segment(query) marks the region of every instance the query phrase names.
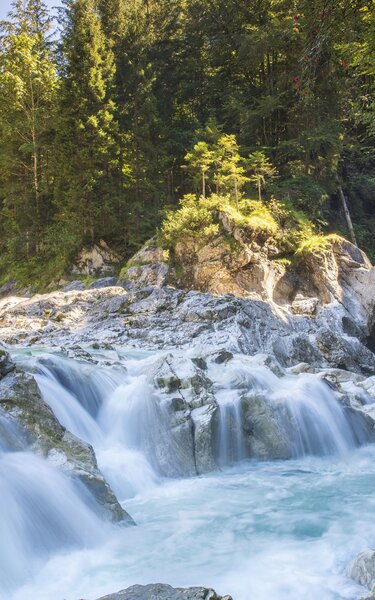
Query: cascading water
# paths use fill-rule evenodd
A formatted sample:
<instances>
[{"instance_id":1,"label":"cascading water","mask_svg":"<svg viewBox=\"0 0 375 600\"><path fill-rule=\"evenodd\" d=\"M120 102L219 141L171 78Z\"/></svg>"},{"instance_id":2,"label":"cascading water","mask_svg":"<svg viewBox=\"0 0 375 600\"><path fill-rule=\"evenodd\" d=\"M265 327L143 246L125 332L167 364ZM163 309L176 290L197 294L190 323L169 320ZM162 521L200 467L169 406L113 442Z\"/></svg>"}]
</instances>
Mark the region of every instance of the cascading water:
<instances>
[{"instance_id":1,"label":"cascading water","mask_svg":"<svg viewBox=\"0 0 375 600\"><path fill-rule=\"evenodd\" d=\"M209 371L210 378L214 381L215 396L218 404L219 412L217 439L215 453L219 466L228 466L246 458L248 454L245 431L245 420L243 404L244 397L248 392L257 393L269 391L270 381L274 383L277 379L272 372L256 365L251 361L238 357L224 368L216 365L212 366Z\"/></svg>"},{"instance_id":2,"label":"cascading water","mask_svg":"<svg viewBox=\"0 0 375 600\"><path fill-rule=\"evenodd\" d=\"M0 505L0 598L9 599L11 591L30 576L55 550L93 545L104 538L103 523L89 505L91 500L82 485L74 483L49 465L46 461L28 452L12 452L1 450L0 455L0 480L1 484Z\"/></svg>"},{"instance_id":3,"label":"cascading water","mask_svg":"<svg viewBox=\"0 0 375 600\"><path fill-rule=\"evenodd\" d=\"M326 383L322 382L311 375L305 374L292 380L287 378L272 392L271 401L277 408L280 417L280 421L290 442L293 457L298 457L308 455L315 455L319 456L345 453L364 443L368 440L368 432L364 424L340 404Z\"/></svg>"},{"instance_id":4,"label":"cascading water","mask_svg":"<svg viewBox=\"0 0 375 600\"><path fill-rule=\"evenodd\" d=\"M182 408L178 418L187 420L184 426L177 418L171 430L168 401L150 382L147 373L159 356L136 354L119 356L122 367L100 367L51 355L18 359L34 373L43 397L63 425L95 448L99 466L120 500L127 499L126 507L138 523L138 527L108 534L85 495L85 490L55 470L43 460L17 448L19 436L0 415L0 478L4 492L0 501L4 516L0 540L13 540L9 556L0 541L0 552L4 557L4 578L0 570L0 589L7 600L14 581L21 582L38 567L27 559L32 555L39 564L56 549L92 545L106 536L103 553L95 554L95 573L87 567L87 554L76 554L81 577L72 573L68 584L58 573L62 564L72 569L64 557L48 564L54 581L49 580L49 571L14 595L14 600L49 600L62 594L69 600L90 596L95 597L120 587L160 579L175 585L218 585L219 591L232 593L239 600L261 600L273 596L281 600L298 600L302 595L308 600L353 599L345 591L345 576L325 588L326 566L319 563L322 547L317 547L307 560L316 561L320 584L315 585L308 574L306 582L273 587L269 585L260 565L254 569L242 560L247 552L246 539L258 540L256 547L265 562L276 560L269 552L275 530L282 537L286 532L291 563L295 552L304 555L299 538L323 534L313 515L306 525L272 521L272 515L284 510L282 492L286 494L285 519L289 522L291 506L300 507L298 485L300 474L306 472L304 486L310 487L309 475L325 469L320 463L272 463L244 464L232 473L197 478L193 486L185 481L168 482L162 477L167 474L178 475L184 455L176 442L175 428L183 440L192 435L193 429ZM329 387L317 377L309 375L278 377L255 359L238 355L225 366L210 363L207 372L217 406L215 451L218 467L233 464L249 456L251 439L260 417L250 422L252 407L260 402L265 415L273 420L276 429L287 442L290 456L301 457L347 453L368 440L368 432L362 421L339 401ZM310 488L318 504L331 494L325 490L325 476ZM235 558L227 580L221 575L228 571L227 552L221 551L223 535ZM250 570L254 581L240 580L243 569ZM337 468L345 479L345 461ZM288 473L287 487L283 482L283 470ZM110 582L104 574L110 569ZM233 541L240 539L239 549ZM224 505L217 501L223 495Z\"/></svg>"},{"instance_id":5,"label":"cascading water","mask_svg":"<svg viewBox=\"0 0 375 600\"><path fill-rule=\"evenodd\" d=\"M161 409L155 400L153 391L142 374L132 375L123 370L109 369L98 369L92 365L82 364L55 356L45 360L38 361L36 379L45 400L51 407L61 423L73 433L94 446L99 465L120 500L130 497L156 483L158 479L155 461L155 449L161 437L168 437L168 431ZM85 386L89 381L89 393Z\"/></svg>"},{"instance_id":6,"label":"cascading water","mask_svg":"<svg viewBox=\"0 0 375 600\"><path fill-rule=\"evenodd\" d=\"M133 358L126 360L122 369L102 368L54 356L39 359L35 366L37 372L35 376L44 398L51 407L61 423L76 435L94 446L100 466L119 498L123 500L158 482L159 476L182 473L181 458L169 424L170 416L156 390L146 379L152 360L141 355L139 360ZM226 366L211 365L208 370L218 408L218 421L214 454L219 467L233 464L249 456L249 438L253 424L247 422L247 414L251 413L254 399L263 403L287 447L289 456L320 455L345 452L368 441L368 430L361 420L341 404L327 385L315 376L307 374L278 378L270 369L257 363L256 359L239 355Z\"/></svg>"},{"instance_id":7,"label":"cascading water","mask_svg":"<svg viewBox=\"0 0 375 600\"><path fill-rule=\"evenodd\" d=\"M267 418L274 420L280 436L285 442L290 456L297 457L308 455L326 455L343 453L369 441L369 431L364 421L340 403L328 385L315 376L308 374L279 378L268 369L255 363L253 359L246 357L237 357L225 370L215 365L210 371L210 377L215 381L215 392L219 407L218 444L217 454L219 465L227 465L247 457L246 434L247 425L244 404L251 413L254 400L261 401L269 411Z\"/></svg>"},{"instance_id":8,"label":"cascading water","mask_svg":"<svg viewBox=\"0 0 375 600\"><path fill-rule=\"evenodd\" d=\"M217 447L215 453L217 457L217 461L220 466L226 466L243 460L246 456L246 447L243 429L243 418L241 402L241 398L236 390L221 390L216 394L219 410L219 419L217 439Z\"/></svg>"}]
</instances>

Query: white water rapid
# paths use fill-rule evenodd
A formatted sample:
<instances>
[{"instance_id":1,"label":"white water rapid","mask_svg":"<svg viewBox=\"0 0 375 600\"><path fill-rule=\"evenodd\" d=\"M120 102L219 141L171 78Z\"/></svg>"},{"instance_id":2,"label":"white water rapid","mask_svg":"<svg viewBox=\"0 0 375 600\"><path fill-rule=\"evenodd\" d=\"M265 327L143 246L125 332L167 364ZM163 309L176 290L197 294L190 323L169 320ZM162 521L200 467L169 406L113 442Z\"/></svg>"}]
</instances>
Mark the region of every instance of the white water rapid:
<instances>
[{"instance_id":1,"label":"white water rapid","mask_svg":"<svg viewBox=\"0 0 375 600\"><path fill-rule=\"evenodd\" d=\"M180 445L190 446L194 428L186 416L186 402L171 425L170 405L176 393L171 391L166 394L155 388L149 374L163 355L124 350L96 355L113 363L102 367L36 350L14 354L15 361L34 374L43 397L62 425L94 448L101 471L138 526L127 528L105 524L96 513L83 486L66 477L45 460L26 451L21 433L0 411L0 600L93 600L101 595L137 583L163 582L178 586L204 585L232 595L235 600L353 600L361 595L361 589L344 575L347 562L358 552L375 543L374 503L375 446L359 447L370 440L365 422L338 400L329 387L317 376L307 374L278 377L256 359L237 355L228 365L209 363L206 372L216 404L212 409L212 453L218 465L217 472L189 478L166 478L181 471L184 454ZM264 435L284 451L290 460L260 461L249 458L260 443L256 436Z\"/></svg>"},{"instance_id":2,"label":"white water rapid","mask_svg":"<svg viewBox=\"0 0 375 600\"><path fill-rule=\"evenodd\" d=\"M74 483L39 457L22 450L22 433L10 422L0 414L0 541L0 598L9 599L15 586L24 582L40 568L53 552L87 546L104 538L106 528L89 505L92 501L82 484Z\"/></svg>"}]
</instances>

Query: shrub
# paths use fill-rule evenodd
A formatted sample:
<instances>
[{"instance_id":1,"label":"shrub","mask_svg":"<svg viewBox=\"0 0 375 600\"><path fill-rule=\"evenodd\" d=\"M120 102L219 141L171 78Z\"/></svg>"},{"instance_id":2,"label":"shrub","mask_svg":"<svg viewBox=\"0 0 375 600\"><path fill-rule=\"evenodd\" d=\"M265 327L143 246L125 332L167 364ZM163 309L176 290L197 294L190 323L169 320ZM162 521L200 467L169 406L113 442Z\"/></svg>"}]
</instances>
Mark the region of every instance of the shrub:
<instances>
[{"instance_id":1,"label":"shrub","mask_svg":"<svg viewBox=\"0 0 375 600\"><path fill-rule=\"evenodd\" d=\"M199 240L205 242L216 236L219 232L219 224L215 221L214 212L204 197L198 197L192 194L183 197L180 203L180 208L176 211L169 211L161 227L160 234L162 245L167 248L174 248L177 242L183 237L191 237Z\"/></svg>"},{"instance_id":2,"label":"shrub","mask_svg":"<svg viewBox=\"0 0 375 600\"><path fill-rule=\"evenodd\" d=\"M302 257L313 256L318 257L331 247L333 243L341 238L335 234L324 235L320 234L315 234L302 240L296 251L296 256Z\"/></svg>"}]
</instances>

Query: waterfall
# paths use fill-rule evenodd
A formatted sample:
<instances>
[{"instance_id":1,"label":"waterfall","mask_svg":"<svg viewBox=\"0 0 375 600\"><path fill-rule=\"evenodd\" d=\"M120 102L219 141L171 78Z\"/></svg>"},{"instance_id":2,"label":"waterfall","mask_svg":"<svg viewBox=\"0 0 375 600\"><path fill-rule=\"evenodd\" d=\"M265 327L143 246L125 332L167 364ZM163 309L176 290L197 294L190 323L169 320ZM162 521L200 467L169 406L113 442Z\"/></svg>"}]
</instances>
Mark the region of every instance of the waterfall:
<instances>
[{"instance_id":1,"label":"waterfall","mask_svg":"<svg viewBox=\"0 0 375 600\"><path fill-rule=\"evenodd\" d=\"M246 446L243 429L243 418L241 402L241 398L237 390L221 390L217 392L216 397L219 409L219 417L217 443L215 453L219 466L225 466L238 462L246 457Z\"/></svg>"},{"instance_id":2,"label":"waterfall","mask_svg":"<svg viewBox=\"0 0 375 600\"><path fill-rule=\"evenodd\" d=\"M1 513L0 526L0 596L4 593L4 599L9 597L11 590L27 579L51 552L65 548L80 547L98 542L103 536L103 524L90 506L92 503L84 486L72 481L51 466L44 460L28 452L11 452L1 451L0 456L0 509Z\"/></svg>"},{"instance_id":3,"label":"waterfall","mask_svg":"<svg viewBox=\"0 0 375 600\"><path fill-rule=\"evenodd\" d=\"M153 391L141 374L130 375L124 370L101 368L85 363L80 363L55 356L37 362L36 366L37 372L35 376L43 397L52 409L62 425L95 448L98 464L119 499L124 500L158 482L157 464L154 450L163 431L165 438L169 437L167 424L154 397Z\"/></svg>"},{"instance_id":4,"label":"waterfall","mask_svg":"<svg viewBox=\"0 0 375 600\"><path fill-rule=\"evenodd\" d=\"M289 441L293 456L342 454L368 441L368 431L358 423L355 416L351 415L348 409L341 405L327 384L313 376L305 373L297 378L287 378L279 384L278 388L274 389L270 397L271 401L277 410L281 426L284 430Z\"/></svg>"},{"instance_id":5,"label":"waterfall","mask_svg":"<svg viewBox=\"0 0 375 600\"><path fill-rule=\"evenodd\" d=\"M76 435L94 446L100 468L121 500L133 496L158 482L161 475L176 476L184 472L184 454L171 429L171 417L157 391L147 380L147 374L157 357L141 355L139 359L133 356L123 359L123 369L96 366L51 355L37 359L35 376L43 396L61 423ZM210 364L208 371L218 408L218 413L213 452L218 466L226 466L251 456L255 438L268 437L268 444L277 449L282 446L284 450L275 451L275 457L282 456L298 457L306 455L322 455L345 452L368 441L369 435L363 419L342 405L328 385L316 376L308 374L277 376L257 358L238 355L225 366Z\"/></svg>"},{"instance_id":6,"label":"waterfall","mask_svg":"<svg viewBox=\"0 0 375 600\"><path fill-rule=\"evenodd\" d=\"M249 456L245 435L253 433L255 420L257 426L262 419L274 424L273 435L285 443L288 455L295 458L307 455L317 455L342 454L360 445L368 443L370 436L369 429L362 416L355 413L341 403L327 384L312 374L278 377L267 368L256 363L257 358L238 356L224 368L214 365L210 370L210 376L214 383L219 412L216 454L218 463L222 466L230 464ZM260 403L265 413L257 414Z\"/></svg>"}]
</instances>

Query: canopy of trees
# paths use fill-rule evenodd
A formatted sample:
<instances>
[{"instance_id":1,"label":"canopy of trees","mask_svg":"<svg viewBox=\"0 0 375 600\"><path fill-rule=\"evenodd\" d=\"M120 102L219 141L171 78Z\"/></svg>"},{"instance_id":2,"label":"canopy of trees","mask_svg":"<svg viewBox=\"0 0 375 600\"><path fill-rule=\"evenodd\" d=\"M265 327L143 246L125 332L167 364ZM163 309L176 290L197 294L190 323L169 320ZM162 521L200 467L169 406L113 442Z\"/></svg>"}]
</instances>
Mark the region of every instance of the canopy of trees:
<instances>
[{"instance_id":1,"label":"canopy of trees","mask_svg":"<svg viewBox=\"0 0 375 600\"><path fill-rule=\"evenodd\" d=\"M359 245L375 257L375 111L374 92L375 70L375 11L371 0L123 0L65 0L56 33L43 0L15 0L8 20L1 23L0 54L0 282L15 276L21 280L58 278L81 247L103 238L126 258L159 226L164 209L174 207L185 194L230 194L237 206L243 194L266 203L275 196L331 231L347 232L340 201L342 189L347 199Z\"/></svg>"}]
</instances>

